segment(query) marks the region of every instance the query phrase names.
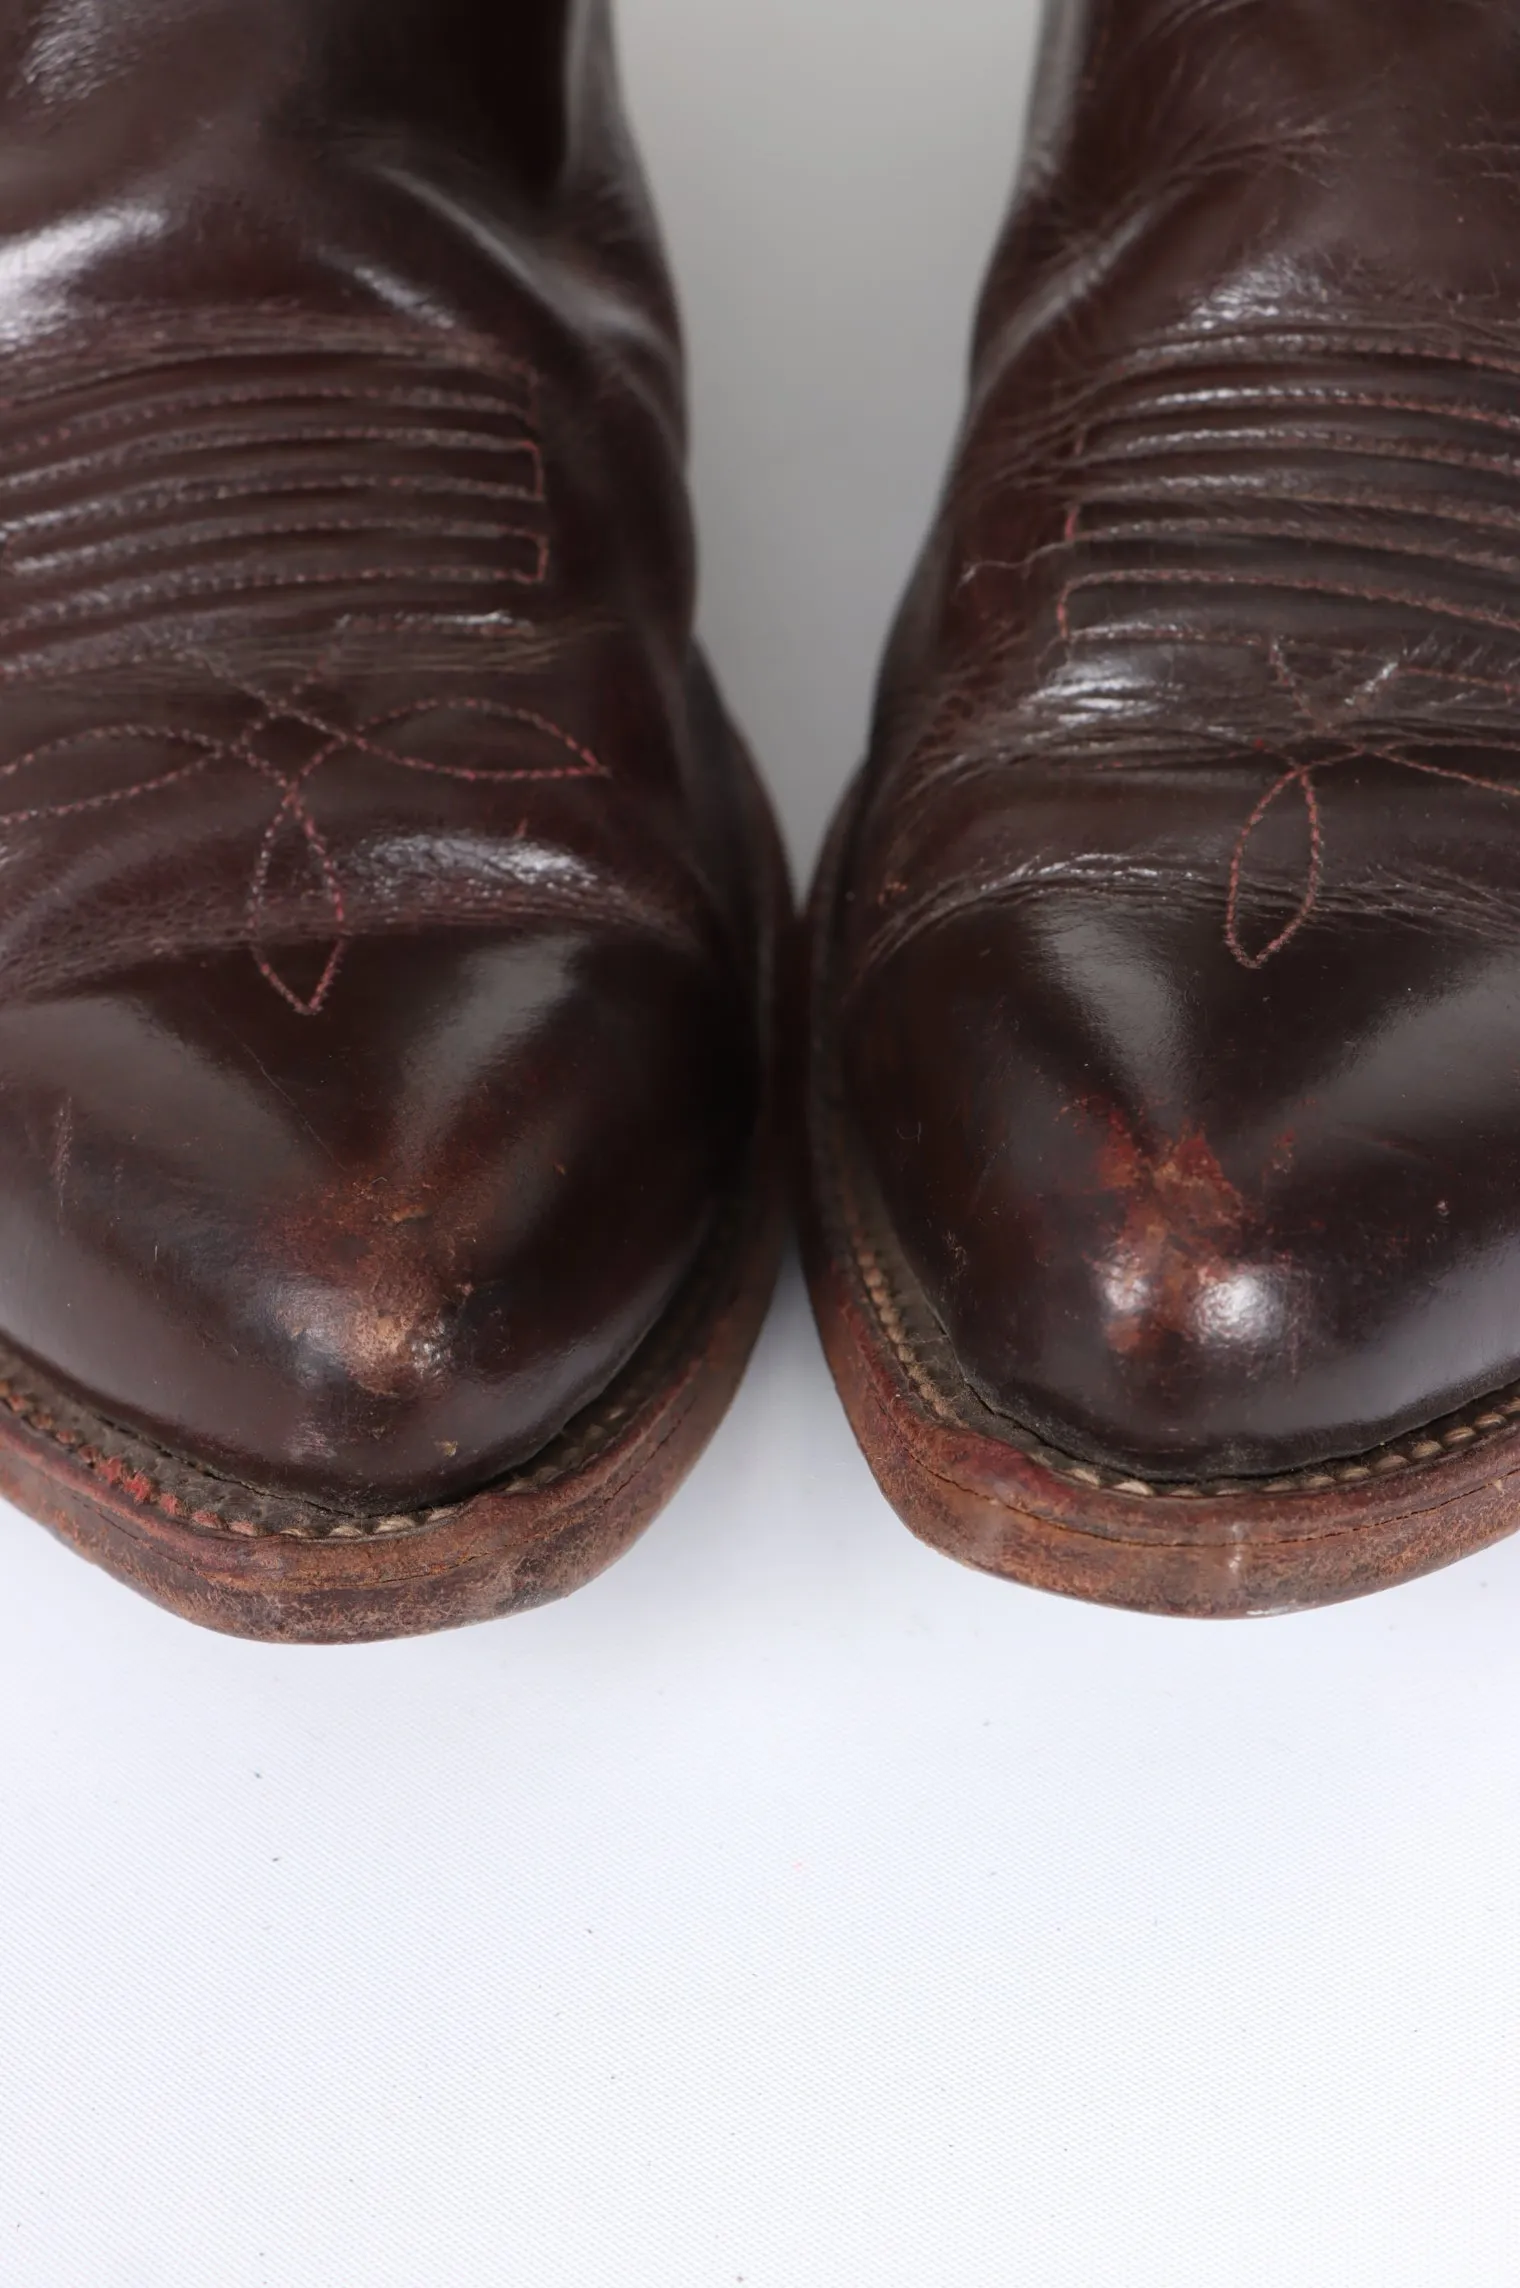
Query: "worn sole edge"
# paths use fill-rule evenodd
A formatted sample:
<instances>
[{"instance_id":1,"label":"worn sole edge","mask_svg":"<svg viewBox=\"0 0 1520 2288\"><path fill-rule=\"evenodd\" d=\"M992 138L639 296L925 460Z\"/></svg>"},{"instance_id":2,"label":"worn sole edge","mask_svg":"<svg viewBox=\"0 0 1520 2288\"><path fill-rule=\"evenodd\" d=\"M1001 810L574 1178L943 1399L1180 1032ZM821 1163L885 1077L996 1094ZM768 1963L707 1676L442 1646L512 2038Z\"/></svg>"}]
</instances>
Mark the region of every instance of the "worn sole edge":
<instances>
[{"instance_id":1,"label":"worn sole edge","mask_svg":"<svg viewBox=\"0 0 1520 2288\"><path fill-rule=\"evenodd\" d=\"M854 826L861 781L833 828L816 881L807 927L809 1064L800 1209L810 1290L824 1348L853 1429L882 1491L904 1522L926 1543L978 1570L1065 1597L1160 1616L1225 1619L1301 1613L1422 1578L1520 1531L1520 1423L1480 1436L1465 1422L1482 1404L1451 1418L1454 1451L1416 1462L1398 1455L1390 1475L1378 1453L1358 1458L1334 1485L1310 1487L1293 1480L1124 1491L1068 1457L1052 1466L1018 1444L977 1427L974 1395L949 1388L913 1355L884 1272L885 1245L868 1251L850 1205L849 1145L839 1122L830 1026L830 963L838 877ZM1441 1423L1423 1443L1441 1444Z\"/></svg>"},{"instance_id":2,"label":"worn sole edge","mask_svg":"<svg viewBox=\"0 0 1520 2288\"><path fill-rule=\"evenodd\" d=\"M263 1641L312 1644L358 1643L424 1634L486 1621L554 1602L588 1583L624 1555L679 1489L729 1408L767 1313L786 1233L781 1186L773 1168L761 1184L737 1250L730 1244L720 1303L700 1317L666 1376L591 1461L544 1485L531 1472L457 1503L436 1522L400 1534L369 1533L357 1538L210 1531L161 1506L155 1473L168 1457L100 1422L100 1447L113 1455L110 1480L104 1479L37 1422L12 1415L0 1422L0 1492L85 1557L174 1614L223 1633ZM46 1408L49 1396L44 1380L28 1367L25 1380ZM241 1489L201 1473L234 1504Z\"/></svg>"},{"instance_id":3,"label":"worn sole edge","mask_svg":"<svg viewBox=\"0 0 1520 2288\"><path fill-rule=\"evenodd\" d=\"M796 1092L782 1084L784 1025L795 1004L796 929L789 872L774 815L742 740L728 732L755 855L755 893L762 931L758 996L769 1052L767 1083L744 1192L675 1302L623 1374L552 1447L509 1477L423 1517L356 1520L289 1499L271 1500L86 1410L30 1362L0 1350L0 1494L113 1577L174 1614L220 1633L265 1642L336 1646L429 1634L539 1608L586 1586L628 1551L682 1486L731 1406L768 1313L787 1235L787 1134ZM269 1509L289 1520L287 1529L235 1523Z\"/></svg>"}]
</instances>

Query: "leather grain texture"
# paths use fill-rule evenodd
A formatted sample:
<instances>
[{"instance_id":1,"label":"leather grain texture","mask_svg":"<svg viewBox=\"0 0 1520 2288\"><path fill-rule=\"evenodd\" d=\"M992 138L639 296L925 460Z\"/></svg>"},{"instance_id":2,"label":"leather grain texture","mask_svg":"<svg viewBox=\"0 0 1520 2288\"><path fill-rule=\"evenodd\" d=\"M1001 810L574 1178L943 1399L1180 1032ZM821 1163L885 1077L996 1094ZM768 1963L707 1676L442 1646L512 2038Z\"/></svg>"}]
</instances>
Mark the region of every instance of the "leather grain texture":
<instances>
[{"instance_id":1,"label":"leather grain texture","mask_svg":"<svg viewBox=\"0 0 1520 2288\"><path fill-rule=\"evenodd\" d=\"M1023 178L986 287L964 434L884 668L873 748L819 926L829 941L816 1017L815 1159L856 1155L901 1285L921 1300L963 1415L990 1438L1031 1438L1104 1482L1188 1491L1362 1467L1511 1389L1520 1377L1520 1030L1517 480L1520 427L1520 181L1508 157L1520 96L1520 30L1503 5L1052 0Z\"/></svg>"},{"instance_id":2,"label":"leather grain texture","mask_svg":"<svg viewBox=\"0 0 1520 2288\"><path fill-rule=\"evenodd\" d=\"M0 345L0 1338L51 1396L181 1465L295 1507L325 1547L338 1523L453 1509L554 1449L665 1337L692 1285L729 1249L750 1336L775 1243L768 1150L771 1000L785 892L770 820L695 644L680 345L669 284L621 110L602 0L378 6L367 0L134 0L119 9L48 0L0 11ZM707 1426L743 1363L736 1337L704 1403Z\"/></svg>"}]
</instances>

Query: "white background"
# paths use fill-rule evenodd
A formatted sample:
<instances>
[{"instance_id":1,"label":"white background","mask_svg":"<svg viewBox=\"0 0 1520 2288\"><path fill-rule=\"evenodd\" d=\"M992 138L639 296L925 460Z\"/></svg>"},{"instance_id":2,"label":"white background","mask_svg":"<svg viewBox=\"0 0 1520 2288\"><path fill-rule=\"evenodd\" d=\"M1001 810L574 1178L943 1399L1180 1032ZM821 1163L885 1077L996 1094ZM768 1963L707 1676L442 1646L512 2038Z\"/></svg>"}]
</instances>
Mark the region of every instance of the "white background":
<instances>
[{"instance_id":1,"label":"white background","mask_svg":"<svg viewBox=\"0 0 1520 2288\"><path fill-rule=\"evenodd\" d=\"M1520 2272L1520 1544L1368 1605L1292 1622L1204 1629L1073 1608L964 1574L911 1541L876 1495L835 1402L792 1274L740 1405L687 1492L629 1562L563 1608L452 1639L340 1653L275 1652L198 1635L97 1576L23 1519L0 1511L0 2273L7 2288L1135 2288L1517 2288ZM956 411L971 297L1011 175L1032 24L1022 0L626 0L629 83L685 290L693 340L710 637L806 860L861 741L874 650L929 507Z\"/></svg>"}]
</instances>

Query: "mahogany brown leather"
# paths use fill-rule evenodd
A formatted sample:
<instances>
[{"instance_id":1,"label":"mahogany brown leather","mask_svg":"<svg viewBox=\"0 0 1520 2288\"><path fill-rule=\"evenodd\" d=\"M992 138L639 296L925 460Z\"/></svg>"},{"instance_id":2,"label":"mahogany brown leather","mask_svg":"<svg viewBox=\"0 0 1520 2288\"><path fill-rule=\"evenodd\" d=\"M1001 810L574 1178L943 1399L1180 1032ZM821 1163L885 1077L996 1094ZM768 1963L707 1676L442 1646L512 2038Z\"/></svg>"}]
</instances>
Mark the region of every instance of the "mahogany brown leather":
<instances>
[{"instance_id":1,"label":"mahogany brown leather","mask_svg":"<svg viewBox=\"0 0 1520 2288\"><path fill-rule=\"evenodd\" d=\"M889 650L874 743L820 925L828 944L823 1056L840 1121L827 1150L857 1156L894 1260L942 1330L969 1401L1079 1459L1161 1482L1282 1472L1361 1454L1520 1378L1520 15L1496 0L1052 0L1023 180L985 291L967 421L943 505Z\"/></svg>"},{"instance_id":2,"label":"mahogany brown leather","mask_svg":"<svg viewBox=\"0 0 1520 2288\"><path fill-rule=\"evenodd\" d=\"M450 1499L533 1456L609 1385L664 1315L745 1185L762 1070L755 807L739 751L695 647L680 357L672 299L619 108L605 7L569 0L3 0L0 25L0 1335L103 1416L241 1481L368 1512Z\"/></svg>"}]
</instances>

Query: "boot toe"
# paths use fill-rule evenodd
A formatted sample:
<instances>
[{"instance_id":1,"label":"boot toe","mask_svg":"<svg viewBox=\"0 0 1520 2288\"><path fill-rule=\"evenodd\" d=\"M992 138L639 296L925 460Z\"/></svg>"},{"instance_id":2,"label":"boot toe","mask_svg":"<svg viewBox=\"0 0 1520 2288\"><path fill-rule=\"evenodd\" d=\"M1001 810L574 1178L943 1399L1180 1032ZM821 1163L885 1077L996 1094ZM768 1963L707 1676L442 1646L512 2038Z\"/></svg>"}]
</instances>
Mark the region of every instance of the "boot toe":
<instances>
[{"instance_id":1,"label":"boot toe","mask_svg":"<svg viewBox=\"0 0 1520 2288\"><path fill-rule=\"evenodd\" d=\"M1305 946L1205 1002L1187 986L1199 967L1185 916L1126 949L1122 914L1090 911L1053 929L1049 913L987 904L921 933L871 973L849 1002L843 1042L851 1150L864 1156L898 1262L943 1330L962 1378L981 1404L1077 1458L1163 1481L1275 1474L1361 1456L1520 1376L1520 1083L1510 966L1476 945L1433 942L1430 930Z\"/></svg>"},{"instance_id":2,"label":"boot toe","mask_svg":"<svg viewBox=\"0 0 1520 2288\"><path fill-rule=\"evenodd\" d=\"M318 1022L271 994L243 955L163 966L0 1014L0 1322L10 1340L99 1412L224 1475L340 1508L416 1508L455 1497L532 1458L613 1381L670 1306L740 1179L757 1080L744 1011L697 964L633 930L576 924L356 944Z\"/></svg>"}]
</instances>

